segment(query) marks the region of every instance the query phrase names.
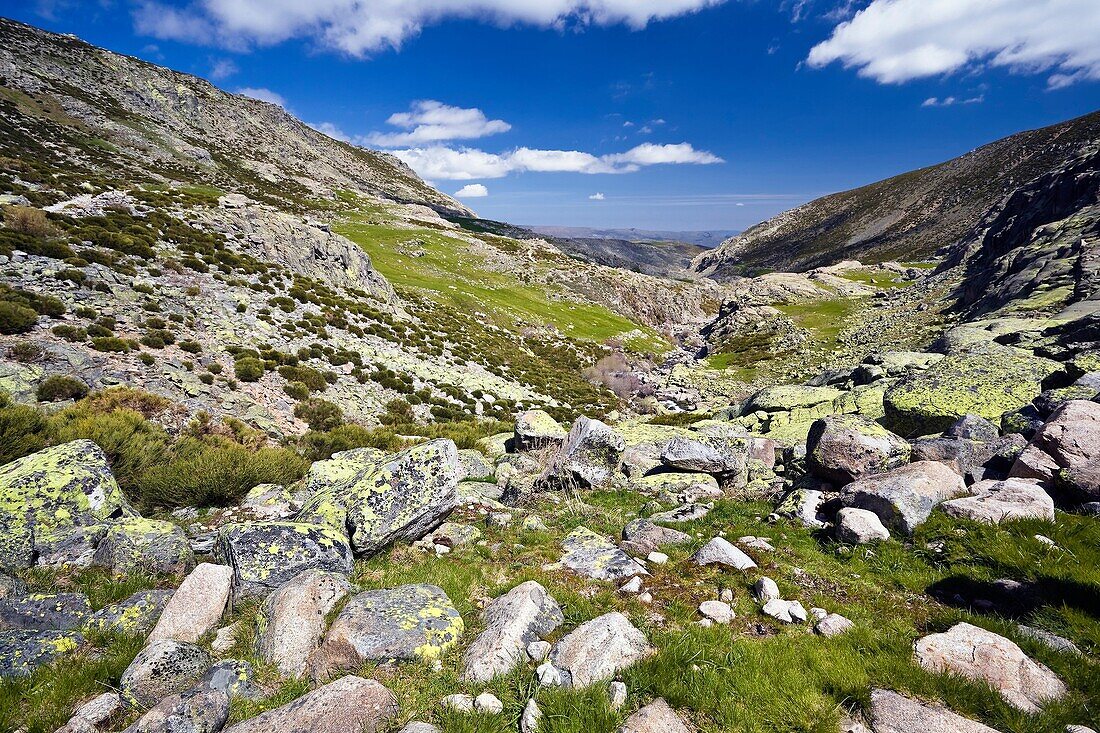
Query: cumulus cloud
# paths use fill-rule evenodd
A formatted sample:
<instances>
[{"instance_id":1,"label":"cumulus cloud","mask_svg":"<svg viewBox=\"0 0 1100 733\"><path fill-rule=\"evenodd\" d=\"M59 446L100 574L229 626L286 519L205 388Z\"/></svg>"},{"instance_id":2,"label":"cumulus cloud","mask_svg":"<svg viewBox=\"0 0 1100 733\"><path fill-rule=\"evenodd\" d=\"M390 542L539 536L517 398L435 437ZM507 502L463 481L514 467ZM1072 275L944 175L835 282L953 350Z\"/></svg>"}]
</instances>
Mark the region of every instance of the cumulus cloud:
<instances>
[{"instance_id":1,"label":"cumulus cloud","mask_svg":"<svg viewBox=\"0 0 1100 733\"><path fill-rule=\"evenodd\" d=\"M602 201L606 199L605 193L600 192L596 192L598 193L593 194L588 197L589 200L598 201Z\"/></svg>"},{"instance_id":2,"label":"cumulus cloud","mask_svg":"<svg viewBox=\"0 0 1100 733\"><path fill-rule=\"evenodd\" d=\"M725 162L719 157L706 151L697 150L688 143L661 145L646 143L624 153L600 156L580 151L546 150L523 147L504 153L490 153L474 148L456 149L442 146L402 149L390 151L424 178L439 180L470 180L500 178L517 172L562 172L586 174L621 174L635 172L646 166L665 164L713 164Z\"/></svg>"},{"instance_id":3,"label":"cumulus cloud","mask_svg":"<svg viewBox=\"0 0 1100 733\"><path fill-rule=\"evenodd\" d=\"M477 198L486 197L489 195L487 187L482 184L468 184L457 191L454 195L458 198Z\"/></svg>"},{"instance_id":4,"label":"cumulus cloud","mask_svg":"<svg viewBox=\"0 0 1100 733\"><path fill-rule=\"evenodd\" d=\"M475 139L506 132L511 129L511 125L502 120L490 120L480 109L455 107L433 100L420 100L413 103L409 112L396 113L387 118L387 123L407 131L390 133L376 132L367 137L369 142L380 147L412 146L445 141Z\"/></svg>"},{"instance_id":5,"label":"cumulus cloud","mask_svg":"<svg viewBox=\"0 0 1100 733\"><path fill-rule=\"evenodd\" d=\"M210 73L210 77L215 80L221 80L237 74L239 70L235 62L230 59L218 59L213 62Z\"/></svg>"},{"instance_id":6,"label":"cumulus cloud","mask_svg":"<svg viewBox=\"0 0 1100 733\"><path fill-rule=\"evenodd\" d=\"M285 98L270 89L264 88L244 87L236 90L237 94L254 99L275 104L285 109L287 105Z\"/></svg>"},{"instance_id":7,"label":"cumulus cloud","mask_svg":"<svg viewBox=\"0 0 1100 733\"><path fill-rule=\"evenodd\" d=\"M984 95L977 96L963 99L953 96L948 96L943 98L931 97L925 99L921 106L924 107L945 107L957 105L964 105L979 104L984 102Z\"/></svg>"},{"instance_id":8,"label":"cumulus cloud","mask_svg":"<svg viewBox=\"0 0 1100 733\"><path fill-rule=\"evenodd\" d=\"M812 48L807 60L811 66L820 67L837 62L881 83L897 83L974 68L1003 67L1017 73L1048 73L1048 87L1058 88L1084 80L1100 80L1100 45L1097 41L1097 30L1100 26L1100 3L1095 0L874 0L865 8L835 28L830 38Z\"/></svg>"},{"instance_id":9,"label":"cumulus cloud","mask_svg":"<svg viewBox=\"0 0 1100 733\"><path fill-rule=\"evenodd\" d=\"M157 37L196 43L213 43L232 48L275 44L294 38L309 38L323 46L357 57L388 48L399 48L403 42L419 33L424 27L450 19L478 19L504 26L519 23L541 27L575 27L622 24L638 30L651 22L675 17L722 4L727 0L376 0L311 0L308 4L297 0L193 0L181 9L156 0L141 0L133 14L137 31Z\"/></svg>"}]
</instances>

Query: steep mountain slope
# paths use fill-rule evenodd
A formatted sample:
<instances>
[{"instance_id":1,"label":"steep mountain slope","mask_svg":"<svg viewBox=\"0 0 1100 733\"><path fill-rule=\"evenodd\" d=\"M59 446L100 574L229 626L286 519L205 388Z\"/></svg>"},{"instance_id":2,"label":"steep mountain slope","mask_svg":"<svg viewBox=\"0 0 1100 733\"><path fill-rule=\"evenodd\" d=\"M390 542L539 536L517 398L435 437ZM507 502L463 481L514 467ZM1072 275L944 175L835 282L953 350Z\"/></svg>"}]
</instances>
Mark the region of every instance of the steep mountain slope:
<instances>
[{"instance_id":1,"label":"steep mountain slope","mask_svg":"<svg viewBox=\"0 0 1100 733\"><path fill-rule=\"evenodd\" d=\"M426 185L402 163L391 156L338 142L312 129L276 105L226 93L203 80L92 46L76 38L52 34L0 17L0 133L10 144L38 154L43 165L55 165L70 173L94 179L109 178L123 168L137 181L180 181L211 184L289 206L301 206L303 201L331 199L338 190L353 189L403 202L421 203L440 209L468 213L460 203Z\"/></svg>"},{"instance_id":2,"label":"steep mountain slope","mask_svg":"<svg viewBox=\"0 0 1100 733\"><path fill-rule=\"evenodd\" d=\"M1100 139L1100 112L1041 129L1024 132L996 141L955 159L849 191L823 197L772 218L723 243L720 247L695 259L694 270L719 280L764 269L804 270L852 259L868 262L921 260L958 241L989 208L1014 188L1073 159L1087 143Z\"/></svg>"}]
</instances>

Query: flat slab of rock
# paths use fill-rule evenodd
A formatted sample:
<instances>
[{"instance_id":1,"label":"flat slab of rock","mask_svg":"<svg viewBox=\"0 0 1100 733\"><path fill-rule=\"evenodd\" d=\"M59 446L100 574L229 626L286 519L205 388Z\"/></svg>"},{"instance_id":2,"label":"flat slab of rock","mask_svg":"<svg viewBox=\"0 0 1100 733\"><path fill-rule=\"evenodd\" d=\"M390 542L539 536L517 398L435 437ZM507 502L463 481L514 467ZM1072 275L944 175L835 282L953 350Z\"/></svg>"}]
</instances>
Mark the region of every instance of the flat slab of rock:
<instances>
[{"instance_id":1,"label":"flat slab of rock","mask_svg":"<svg viewBox=\"0 0 1100 733\"><path fill-rule=\"evenodd\" d=\"M746 570L758 567L748 555L728 541L721 537L715 537L695 553L693 559L698 565L703 566L711 564L720 564L740 570Z\"/></svg>"},{"instance_id":2,"label":"flat slab of rock","mask_svg":"<svg viewBox=\"0 0 1100 733\"><path fill-rule=\"evenodd\" d=\"M656 513L650 516L650 519L655 522L674 523L684 523L697 520L706 517L710 510L707 506L700 504L686 504L670 510Z\"/></svg>"},{"instance_id":3,"label":"flat slab of rock","mask_svg":"<svg viewBox=\"0 0 1100 733\"><path fill-rule=\"evenodd\" d=\"M170 590L148 590L137 592L128 598L104 607L89 616L83 627L102 631L112 631L135 635L147 635L155 625L174 592Z\"/></svg>"},{"instance_id":4,"label":"flat slab of rock","mask_svg":"<svg viewBox=\"0 0 1100 733\"><path fill-rule=\"evenodd\" d=\"M692 729L688 727L680 716L663 700L663 699L659 698L631 715L617 731L617 733L691 733Z\"/></svg>"},{"instance_id":5,"label":"flat slab of rock","mask_svg":"<svg viewBox=\"0 0 1100 733\"><path fill-rule=\"evenodd\" d=\"M32 567L38 554L67 531L77 527L100 524L108 520L136 515L115 481L104 452L90 440L78 440L44 449L0 467L0 567L12 569Z\"/></svg>"},{"instance_id":6,"label":"flat slab of rock","mask_svg":"<svg viewBox=\"0 0 1100 733\"><path fill-rule=\"evenodd\" d=\"M169 695L182 692L197 683L213 662L207 651L193 644L164 639L152 642L139 652L133 661L122 674L119 685L122 698L127 705L138 708L150 708Z\"/></svg>"},{"instance_id":7,"label":"flat slab of rock","mask_svg":"<svg viewBox=\"0 0 1100 733\"><path fill-rule=\"evenodd\" d=\"M88 597L80 593L61 593L59 594L33 594L22 597L0 601L0 629L53 630L68 630L80 627L91 613Z\"/></svg>"},{"instance_id":8,"label":"flat slab of rock","mask_svg":"<svg viewBox=\"0 0 1100 733\"><path fill-rule=\"evenodd\" d=\"M1067 691L1064 683L1049 669L1031 659L1011 640L981 628L965 623L958 623L946 632L923 637L914 644L915 657L920 666L930 671L951 673L986 682L1003 696L1009 703L1027 712L1034 712L1045 702L1061 697Z\"/></svg>"},{"instance_id":9,"label":"flat slab of rock","mask_svg":"<svg viewBox=\"0 0 1100 733\"><path fill-rule=\"evenodd\" d=\"M21 629L19 630L0 631L0 678L28 676L36 669L76 650L84 641L83 636L75 631L48 630L42 631Z\"/></svg>"},{"instance_id":10,"label":"flat slab of rock","mask_svg":"<svg viewBox=\"0 0 1100 733\"><path fill-rule=\"evenodd\" d=\"M908 462L911 449L908 441L891 432L869 418L863 416L839 414L820 418L811 426L807 441L807 466L814 475L840 486L867 475L886 471L900 466Z\"/></svg>"},{"instance_id":11,"label":"flat slab of rock","mask_svg":"<svg viewBox=\"0 0 1100 733\"><path fill-rule=\"evenodd\" d=\"M678 436L671 439L664 445L660 458L663 465L680 470L723 476L743 473L746 469L749 456L749 437L728 437L713 435L695 437Z\"/></svg>"},{"instance_id":12,"label":"flat slab of rock","mask_svg":"<svg viewBox=\"0 0 1100 733\"><path fill-rule=\"evenodd\" d=\"M228 603L232 584L233 572L229 566L201 563L190 573L166 604L148 640L153 641L165 639L194 643L205 634L218 626Z\"/></svg>"},{"instance_id":13,"label":"flat slab of rock","mask_svg":"<svg viewBox=\"0 0 1100 733\"><path fill-rule=\"evenodd\" d=\"M289 490L282 486L274 484L261 484L250 490L243 499L240 506L258 520L282 520L292 518L299 510Z\"/></svg>"},{"instance_id":14,"label":"flat slab of rock","mask_svg":"<svg viewBox=\"0 0 1100 733\"><path fill-rule=\"evenodd\" d=\"M299 515L299 521L318 522L342 533L346 531L355 555L367 557L376 554L394 542L419 540L441 524L456 506L460 469L457 448L451 439L431 441L414 446L383 461L365 462L357 458L347 467L334 467L330 470L331 482L316 481L317 491L306 503ZM335 567L322 568L336 572Z\"/></svg>"},{"instance_id":15,"label":"flat slab of rock","mask_svg":"<svg viewBox=\"0 0 1100 733\"><path fill-rule=\"evenodd\" d=\"M266 712L225 729L225 733L298 733L306 731L310 733L372 733L384 728L400 711L395 697L386 687L375 681L353 676L346 676L319 688L281 707Z\"/></svg>"},{"instance_id":16,"label":"flat slab of rock","mask_svg":"<svg viewBox=\"0 0 1100 733\"><path fill-rule=\"evenodd\" d=\"M581 575L599 580L616 580L628 578L637 575L648 575L648 571L609 539L582 526L575 529L563 540L563 555L560 562L565 567Z\"/></svg>"},{"instance_id":17,"label":"flat slab of rock","mask_svg":"<svg viewBox=\"0 0 1100 733\"><path fill-rule=\"evenodd\" d=\"M306 673L308 659L320 645L326 630L326 617L352 590L346 576L319 570L308 570L289 580L269 595L262 606L256 642L259 655L265 660L274 664L284 676L296 677Z\"/></svg>"},{"instance_id":18,"label":"flat slab of rock","mask_svg":"<svg viewBox=\"0 0 1100 733\"><path fill-rule=\"evenodd\" d=\"M447 595L437 586L413 584L392 588L363 592L353 597L333 623L311 664L315 676L321 676L334 670L355 668L368 661L413 660L431 660L439 658L445 651L456 644L464 629L463 620Z\"/></svg>"},{"instance_id":19,"label":"flat slab of rock","mask_svg":"<svg viewBox=\"0 0 1100 733\"><path fill-rule=\"evenodd\" d=\"M892 691L881 689L872 689L870 715L874 733L998 733L995 729L952 712L941 706L924 703Z\"/></svg>"},{"instance_id":20,"label":"flat slab of rock","mask_svg":"<svg viewBox=\"0 0 1100 733\"><path fill-rule=\"evenodd\" d=\"M228 525L219 531L215 555L217 559L233 569L233 598L263 597L283 584L306 570L320 570L350 576L354 559L346 538L342 532L326 526L296 522L252 522Z\"/></svg>"},{"instance_id":21,"label":"flat slab of rock","mask_svg":"<svg viewBox=\"0 0 1100 733\"><path fill-rule=\"evenodd\" d=\"M617 672L652 654L654 650L650 647L644 634L630 623L622 613L613 612L584 623L559 641L551 653L549 661L559 673L561 684L566 687L583 688L595 683L612 679Z\"/></svg>"},{"instance_id":22,"label":"flat slab of rock","mask_svg":"<svg viewBox=\"0 0 1100 733\"><path fill-rule=\"evenodd\" d=\"M1031 518L1054 521L1054 499L1034 480L1008 479L1003 481L980 481L969 487L973 495L943 502L941 507L948 515L993 524L1019 519Z\"/></svg>"},{"instance_id":23,"label":"flat slab of rock","mask_svg":"<svg viewBox=\"0 0 1100 733\"><path fill-rule=\"evenodd\" d=\"M944 501L966 495L967 491L963 478L942 463L929 461L919 461L884 473L869 476L849 484L844 488L841 498L842 504L874 512L888 529L908 536L918 526L927 520L934 508Z\"/></svg>"},{"instance_id":24,"label":"flat slab of rock","mask_svg":"<svg viewBox=\"0 0 1100 733\"><path fill-rule=\"evenodd\" d=\"M464 656L462 678L469 681L486 682L499 675L508 673L520 663L527 662L527 644L541 640L560 626L565 621L561 609L543 586L535 581L526 581L490 603L482 613L486 628L470 646Z\"/></svg>"},{"instance_id":25,"label":"flat slab of rock","mask_svg":"<svg viewBox=\"0 0 1100 733\"><path fill-rule=\"evenodd\" d=\"M722 492L716 479L709 474L667 472L647 475L630 480L629 489L647 496L658 497L678 502L689 503L696 502L702 499L711 499L721 497Z\"/></svg>"}]
</instances>

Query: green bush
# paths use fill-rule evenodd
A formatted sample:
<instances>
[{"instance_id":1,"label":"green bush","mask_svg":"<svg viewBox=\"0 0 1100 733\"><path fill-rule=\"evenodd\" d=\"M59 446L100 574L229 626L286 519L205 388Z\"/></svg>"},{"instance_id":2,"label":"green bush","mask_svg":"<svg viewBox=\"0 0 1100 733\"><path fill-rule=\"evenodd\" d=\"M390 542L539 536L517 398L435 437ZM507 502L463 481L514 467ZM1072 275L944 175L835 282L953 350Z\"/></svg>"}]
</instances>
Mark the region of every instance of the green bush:
<instances>
[{"instance_id":1,"label":"green bush","mask_svg":"<svg viewBox=\"0 0 1100 733\"><path fill-rule=\"evenodd\" d=\"M9 356L14 360L23 363L30 363L35 361L42 357L44 353L43 348L36 343L29 341L19 341L12 345L9 350Z\"/></svg>"},{"instance_id":2,"label":"green bush","mask_svg":"<svg viewBox=\"0 0 1100 733\"><path fill-rule=\"evenodd\" d=\"M214 375L209 373L203 373L199 375L200 381L207 385L212 385L214 381Z\"/></svg>"},{"instance_id":3,"label":"green bush","mask_svg":"<svg viewBox=\"0 0 1100 733\"><path fill-rule=\"evenodd\" d=\"M284 448L263 448L255 450L224 439L212 441L185 437L177 446L167 464L155 466L141 476L136 494L140 503L146 506L170 508L185 506L217 506L237 503L254 486L264 483L288 484L302 477L310 463L294 451Z\"/></svg>"},{"instance_id":4,"label":"green bush","mask_svg":"<svg viewBox=\"0 0 1100 733\"><path fill-rule=\"evenodd\" d=\"M53 432L49 421L41 411L28 406L12 404L6 393L0 393L0 465L8 463L21 457L42 449L51 443Z\"/></svg>"},{"instance_id":5,"label":"green bush","mask_svg":"<svg viewBox=\"0 0 1100 733\"><path fill-rule=\"evenodd\" d=\"M309 389L303 382L289 382L283 388L285 393L292 398L299 401L307 399L311 393Z\"/></svg>"},{"instance_id":6,"label":"green bush","mask_svg":"<svg viewBox=\"0 0 1100 733\"><path fill-rule=\"evenodd\" d=\"M92 345L95 350L103 352L129 352L131 349L131 345L127 340L112 336L101 336L92 338Z\"/></svg>"},{"instance_id":7,"label":"green bush","mask_svg":"<svg viewBox=\"0 0 1100 733\"><path fill-rule=\"evenodd\" d=\"M310 367L285 365L278 368L280 375L284 377L288 382L299 382L304 384L311 392L324 391L329 386L324 373Z\"/></svg>"},{"instance_id":8,"label":"green bush","mask_svg":"<svg viewBox=\"0 0 1100 733\"><path fill-rule=\"evenodd\" d=\"M236 360L234 367L234 371L237 379L243 382L256 382L264 375L265 371L263 362L257 358L251 357L246 357Z\"/></svg>"},{"instance_id":9,"label":"green bush","mask_svg":"<svg viewBox=\"0 0 1100 733\"><path fill-rule=\"evenodd\" d=\"M311 430L320 431L331 430L343 424L343 417L341 409L335 404L319 398L311 398L298 403L295 407L294 415L308 424Z\"/></svg>"},{"instance_id":10,"label":"green bush","mask_svg":"<svg viewBox=\"0 0 1100 733\"><path fill-rule=\"evenodd\" d=\"M309 431L299 439L299 445L307 458L312 461L326 460L336 453L360 447L370 447L390 452L396 452L406 447L406 443L392 429L384 428L369 429L357 424L345 424L328 431Z\"/></svg>"},{"instance_id":11,"label":"green bush","mask_svg":"<svg viewBox=\"0 0 1100 733\"><path fill-rule=\"evenodd\" d=\"M54 402L68 400L78 400L84 398L88 393L88 387L84 382L74 377L65 375L55 375L47 378L38 385L36 395L38 402Z\"/></svg>"},{"instance_id":12,"label":"green bush","mask_svg":"<svg viewBox=\"0 0 1100 733\"><path fill-rule=\"evenodd\" d=\"M138 358L144 365L149 366L153 365L157 361L154 357L148 353L142 352Z\"/></svg>"},{"instance_id":13,"label":"green bush","mask_svg":"<svg viewBox=\"0 0 1100 733\"><path fill-rule=\"evenodd\" d=\"M25 333L33 329L37 322L38 314L30 308L7 301L0 301L0 333L7 335Z\"/></svg>"},{"instance_id":14,"label":"green bush","mask_svg":"<svg viewBox=\"0 0 1100 733\"><path fill-rule=\"evenodd\" d=\"M195 354L202 353L202 346L197 342L189 340L179 342L179 348L188 353Z\"/></svg>"},{"instance_id":15,"label":"green bush","mask_svg":"<svg viewBox=\"0 0 1100 733\"><path fill-rule=\"evenodd\" d=\"M85 340L88 335L85 329L70 325L62 324L51 329L52 333L68 341L77 342Z\"/></svg>"}]
</instances>

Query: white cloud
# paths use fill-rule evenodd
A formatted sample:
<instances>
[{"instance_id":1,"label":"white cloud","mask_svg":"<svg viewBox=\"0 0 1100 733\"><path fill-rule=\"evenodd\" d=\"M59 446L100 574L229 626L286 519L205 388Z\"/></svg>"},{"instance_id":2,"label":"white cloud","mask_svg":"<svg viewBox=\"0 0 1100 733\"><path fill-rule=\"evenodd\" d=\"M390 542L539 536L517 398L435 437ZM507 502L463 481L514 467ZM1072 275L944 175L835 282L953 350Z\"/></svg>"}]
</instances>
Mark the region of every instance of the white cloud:
<instances>
[{"instance_id":1,"label":"white cloud","mask_svg":"<svg viewBox=\"0 0 1100 733\"><path fill-rule=\"evenodd\" d=\"M1016 73L1049 73L1048 87L1058 88L1084 80L1100 80L1100 3L1095 0L872 0L871 4L835 28L830 38L812 48L807 61L811 66L822 67L837 61L880 83L899 83L918 78L942 75L967 68L1004 67Z\"/></svg>"},{"instance_id":2,"label":"white cloud","mask_svg":"<svg viewBox=\"0 0 1100 733\"><path fill-rule=\"evenodd\" d=\"M193 0L183 10L155 0L142 0L133 14L137 31L161 38L208 44L213 43L232 48L276 44L292 38L311 38L326 47L357 57L388 48L399 48L403 42L419 33L424 27L450 19L478 19L504 26L519 23L541 27L555 27L623 24L637 30L652 22L672 18L722 4L726 0L370 0L312 0L306 4L298 0Z\"/></svg>"},{"instance_id":3,"label":"white cloud","mask_svg":"<svg viewBox=\"0 0 1100 733\"><path fill-rule=\"evenodd\" d=\"M479 198L486 197L489 195L487 187L482 184L468 184L457 191L454 195L458 198Z\"/></svg>"},{"instance_id":4,"label":"white cloud","mask_svg":"<svg viewBox=\"0 0 1100 733\"><path fill-rule=\"evenodd\" d=\"M505 153L490 153L474 148L452 148L440 146L395 150L391 152L410 166L423 178L439 180L471 180L501 178L511 173L526 172L564 172L586 174L621 174L635 172L646 166L665 164L717 164L725 161L711 153L694 149L689 143L670 145L658 145L646 143L624 153L600 156L580 151L545 150L522 147Z\"/></svg>"},{"instance_id":5,"label":"white cloud","mask_svg":"<svg viewBox=\"0 0 1100 733\"><path fill-rule=\"evenodd\" d=\"M962 99L952 96L942 98L934 97L930 97L924 100L921 107L945 107L957 105L966 105L979 104L984 102L984 95L978 95L978 96Z\"/></svg>"},{"instance_id":6,"label":"white cloud","mask_svg":"<svg viewBox=\"0 0 1100 733\"><path fill-rule=\"evenodd\" d=\"M244 87L236 90L237 94L264 102L275 104L285 109L287 105L286 99L279 94L267 88L262 88Z\"/></svg>"},{"instance_id":7,"label":"white cloud","mask_svg":"<svg viewBox=\"0 0 1100 733\"><path fill-rule=\"evenodd\" d=\"M237 74L239 70L235 62L231 59L218 59L213 62L210 73L210 77L214 80L221 80Z\"/></svg>"},{"instance_id":8,"label":"white cloud","mask_svg":"<svg viewBox=\"0 0 1100 733\"><path fill-rule=\"evenodd\" d=\"M602 201L606 199L605 193L598 192L588 197L589 200L598 201Z\"/></svg>"},{"instance_id":9,"label":"white cloud","mask_svg":"<svg viewBox=\"0 0 1100 733\"><path fill-rule=\"evenodd\" d=\"M461 108L444 104L434 100L420 100L413 103L409 112L392 114L386 123L409 131L401 133L373 133L367 138L371 143L380 147L391 147L410 146L453 140L470 140L505 132L511 129L511 125L502 120L489 120L481 110L476 108Z\"/></svg>"}]
</instances>

